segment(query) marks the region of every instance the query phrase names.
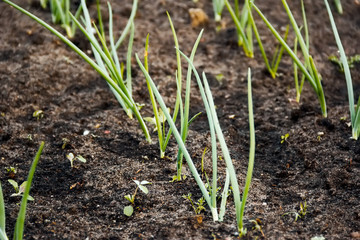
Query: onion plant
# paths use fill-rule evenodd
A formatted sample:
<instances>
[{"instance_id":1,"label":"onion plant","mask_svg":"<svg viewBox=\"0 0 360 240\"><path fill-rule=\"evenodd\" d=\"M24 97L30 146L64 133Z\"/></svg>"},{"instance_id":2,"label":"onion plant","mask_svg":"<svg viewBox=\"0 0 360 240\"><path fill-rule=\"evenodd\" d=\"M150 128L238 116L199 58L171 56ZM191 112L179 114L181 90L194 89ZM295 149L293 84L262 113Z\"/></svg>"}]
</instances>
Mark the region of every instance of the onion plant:
<instances>
[{"instance_id":1,"label":"onion plant","mask_svg":"<svg viewBox=\"0 0 360 240\"><path fill-rule=\"evenodd\" d=\"M184 103L182 99L182 71L180 54L178 49L179 45L175 29L170 16L169 13L167 13L171 29L173 34L176 51L177 65L177 70L175 74L176 82L177 86L176 99L174 109L173 118L173 122L176 122L178 115L180 111L181 132L182 138L185 143L188 133L189 125L199 114L194 115L190 120L189 117L190 98L191 84L191 70L189 66L186 79L186 89ZM165 130L164 121L163 111L157 109L157 104L152 90L147 78L146 77L147 84L152 105L154 114L154 118L146 118L153 122L156 126L160 148L160 154L162 159L165 155L165 151L171 136L172 131L171 127L166 134ZM181 149L179 149L177 160L177 174L175 178L177 181L181 180L181 176L183 157ZM149 72L148 61L148 46L149 36L147 36L145 47L144 62L145 71ZM189 58L193 59L195 55L198 44L201 38L202 31L192 50L191 57Z\"/></svg>"},{"instance_id":2,"label":"onion plant","mask_svg":"<svg viewBox=\"0 0 360 240\"><path fill-rule=\"evenodd\" d=\"M276 49L273 57L271 62L269 61L262 43L262 41L253 17L252 12L250 1L248 0L245 1L243 8L240 14L238 0L235 1L235 9L232 8L228 0L225 0L225 4L235 24L237 30L239 42L238 40L239 46L243 46L244 51L247 56L252 58L254 56L253 43L253 34L254 34L266 66L266 67L272 78L275 78L277 73L278 67L282 57L284 51L284 47L282 45L278 45ZM288 34L289 29L287 26L284 37L284 41L286 42Z\"/></svg>"},{"instance_id":3,"label":"onion plant","mask_svg":"<svg viewBox=\"0 0 360 240\"><path fill-rule=\"evenodd\" d=\"M341 0L334 0L335 5L338 12L338 13L343 14L343 10L341 2Z\"/></svg>"},{"instance_id":4,"label":"onion plant","mask_svg":"<svg viewBox=\"0 0 360 240\"><path fill-rule=\"evenodd\" d=\"M249 162L249 170L247 176L246 186L244 192L243 199L241 202L239 187L234 167L220 126L212 96L206 77L204 72L201 79L193 64L193 59L189 58L178 49L177 49L182 56L187 60L195 76L206 111L210 128L212 152L213 174L211 187L207 189L198 172L184 143L183 139L172 118L156 86L145 67L141 62L136 53L136 59L150 86L164 114L182 153L186 160L190 170L203 195L203 196L211 211L214 221L222 220L225 213L226 197L223 198L220 209L220 214L218 214L217 207L217 201L216 197L217 185L217 141L218 139L227 167L227 175L225 185L228 188L225 188L222 195L227 197L229 182L231 183L233 191L238 225L240 232L244 232L243 225L243 216L247 193L249 189L251 178L254 159L255 140L254 137L254 128L253 119L250 120L251 144ZM252 102L249 100L249 117L253 118L252 109ZM201 32L195 44L193 49L196 48L201 36L202 32ZM251 78L249 73L249 88L251 92ZM251 93L248 97L251 98Z\"/></svg>"},{"instance_id":5,"label":"onion plant","mask_svg":"<svg viewBox=\"0 0 360 240\"><path fill-rule=\"evenodd\" d=\"M134 0L133 5L132 13L129 21L117 42L115 44L112 30L112 13L110 4L108 4L109 10L109 29L110 50L106 45L105 35L103 29L98 30L95 24L91 25L91 22L87 8L84 0L81 1L84 15L83 22L84 20L85 27L83 27L75 17L70 12L70 16L75 23L88 39L91 44L96 61L92 60L88 55L81 50L63 35L44 21L17 5L8 0L2 0L6 3L12 6L16 9L25 14L43 26L55 35L73 50L89 64L95 70L105 79L115 96L130 118L132 118L134 114L139 123L148 143L152 141L147 127L142 116L141 116L138 105L134 100L132 96L131 89L130 59L129 52L131 52L134 27L133 25L133 21L137 7L138 0ZM127 60L127 78L125 81L121 69L121 65L116 54L116 50L120 45L132 27L130 37ZM100 44L94 35L94 30L97 34L100 42Z\"/></svg>"},{"instance_id":6,"label":"onion plant","mask_svg":"<svg viewBox=\"0 0 360 240\"><path fill-rule=\"evenodd\" d=\"M44 147L44 142L41 142L40 146L36 155L32 163L27 180L27 183L23 194L19 212L18 215L15 226L13 238L15 240L22 240L23 238L25 219L27 204L28 199L29 201L29 194L31 185L37 164L40 158L42 151ZM8 237L6 233L6 228L5 230L6 224L5 207L2 189L1 186L1 182L0 185L0 239L3 240L8 240Z\"/></svg>"},{"instance_id":7,"label":"onion plant","mask_svg":"<svg viewBox=\"0 0 360 240\"><path fill-rule=\"evenodd\" d=\"M42 7L45 9L49 4L50 6L51 13L52 15L52 19L53 23L57 24L61 24L61 26L65 29L66 33L69 38L73 38L75 36L76 30L76 24L71 20L70 11L70 0L41 0L40 2ZM81 13L82 7L80 4L75 14L75 18L79 18Z\"/></svg>"},{"instance_id":8,"label":"onion plant","mask_svg":"<svg viewBox=\"0 0 360 240\"><path fill-rule=\"evenodd\" d=\"M293 61L294 74L294 78L296 93L296 100L299 104L300 100L301 94L303 87L303 85L305 80L305 76L303 73L302 75L300 83L299 84L298 68L297 64L294 62ZM301 2L302 15L303 19L303 27L305 36L305 40L306 48L309 52L309 37L307 21L304 3L303 4L303 0ZM298 37L296 36L294 40L294 54L297 55L298 41ZM306 68L307 66L306 65L306 61L305 64Z\"/></svg>"},{"instance_id":9,"label":"onion plant","mask_svg":"<svg viewBox=\"0 0 360 240\"><path fill-rule=\"evenodd\" d=\"M271 23L267 19L258 7L252 2L249 2L262 19L272 33L277 39L287 52L298 67L302 73L308 81L315 92L318 98L320 105L323 117L327 117L327 113L325 97L323 89L321 82L321 78L318 72L313 59L310 54L304 39L300 32L300 28L299 28L295 19L286 1L287 0L281 0L287 13L299 43L304 59L304 65L300 60L295 53L289 46L286 42L275 29Z\"/></svg>"},{"instance_id":10,"label":"onion plant","mask_svg":"<svg viewBox=\"0 0 360 240\"><path fill-rule=\"evenodd\" d=\"M221 20L222 13L225 3L225 1L223 0L212 0L214 12L215 21L218 22L222 21Z\"/></svg>"},{"instance_id":11,"label":"onion plant","mask_svg":"<svg viewBox=\"0 0 360 240\"><path fill-rule=\"evenodd\" d=\"M360 95L356 106L355 108L354 101L354 96L352 83L352 79L349 66L345 52L345 51L341 42L333 16L329 5L327 0L324 0L329 16L332 28L337 45L339 50L340 56L340 60L342 64L344 71L347 86L349 105L351 121L352 129L352 138L356 140L357 140L360 135Z\"/></svg>"}]
</instances>

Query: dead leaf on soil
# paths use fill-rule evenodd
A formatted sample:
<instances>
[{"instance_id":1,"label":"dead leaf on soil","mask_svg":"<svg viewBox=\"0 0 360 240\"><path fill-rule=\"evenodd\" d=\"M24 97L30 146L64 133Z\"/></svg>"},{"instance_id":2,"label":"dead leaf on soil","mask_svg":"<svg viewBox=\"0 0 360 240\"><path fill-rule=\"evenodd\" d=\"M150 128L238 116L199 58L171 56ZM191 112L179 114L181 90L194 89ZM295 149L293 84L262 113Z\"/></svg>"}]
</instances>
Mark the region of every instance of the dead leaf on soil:
<instances>
[{"instance_id":1,"label":"dead leaf on soil","mask_svg":"<svg viewBox=\"0 0 360 240\"><path fill-rule=\"evenodd\" d=\"M192 27L195 27L207 25L209 21L209 17L207 15L202 9L198 8L191 8L189 10L188 9L191 20L191 23Z\"/></svg>"}]
</instances>

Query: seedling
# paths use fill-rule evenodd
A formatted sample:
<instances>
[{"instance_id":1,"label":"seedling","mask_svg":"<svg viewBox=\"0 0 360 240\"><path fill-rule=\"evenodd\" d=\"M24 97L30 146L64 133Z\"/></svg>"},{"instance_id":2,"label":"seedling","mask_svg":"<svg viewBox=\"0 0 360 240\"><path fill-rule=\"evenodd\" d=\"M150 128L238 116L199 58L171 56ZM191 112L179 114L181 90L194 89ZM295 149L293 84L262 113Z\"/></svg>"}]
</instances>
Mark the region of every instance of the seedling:
<instances>
[{"instance_id":1,"label":"seedling","mask_svg":"<svg viewBox=\"0 0 360 240\"><path fill-rule=\"evenodd\" d=\"M40 0L41 5L45 10L49 4L51 12L52 16L52 20L54 24L60 24L66 31L66 33L69 38L73 38L75 36L76 30L76 25L72 20L71 22L70 11L70 0ZM82 7L80 4L75 14L75 18L79 18L81 13Z\"/></svg>"},{"instance_id":2,"label":"seedling","mask_svg":"<svg viewBox=\"0 0 360 240\"><path fill-rule=\"evenodd\" d=\"M70 143L70 140L66 138L62 138L62 141L63 143L61 148L64 150L65 149L67 144Z\"/></svg>"},{"instance_id":3,"label":"seedling","mask_svg":"<svg viewBox=\"0 0 360 240\"><path fill-rule=\"evenodd\" d=\"M132 180L136 183L137 186L135 190L134 194L130 195L131 194L124 196L131 204L131 205L126 206L123 211L126 216L130 217L133 213L134 209L133 207L135 200L135 198L137 194L138 189L140 189L143 193L148 194L149 190L148 189L145 185L151 184L151 183L145 180L140 182L141 181L136 180Z\"/></svg>"},{"instance_id":4,"label":"seedling","mask_svg":"<svg viewBox=\"0 0 360 240\"><path fill-rule=\"evenodd\" d=\"M33 141L33 137L32 134L28 134L27 137L27 138L31 143Z\"/></svg>"},{"instance_id":5,"label":"seedling","mask_svg":"<svg viewBox=\"0 0 360 240\"><path fill-rule=\"evenodd\" d=\"M7 167L5 168L7 172L9 177L12 178L14 178L17 172L16 168L11 166L9 167Z\"/></svg>"},{"instance_id":6,"label":"seedling","mask_svg":"<svg viewBox=\"0 0 360 240\"><path fill-rule=\"evenodd\" d=\"M352 79L349 66L345 52L345 51L342 45L332 13L329 5L327 0L324 0L329 16L332 28L337 45L339 50L340 56L340 60L343 66L347 86L349 105L351 121L352 131L352 138L356 140L357 140L360 135L360 95L356 106L355 108L354 100L354 96L352 83Z\"/></svg>"},{"instance_id":7,"label":"seedling","mask_svg":"<svg viewBox=\"0 0 360 240\"><path fill-rule=\"evenodd\" d=\"M302 202L300 203L300 207L299 211L288 212L282 215L283 216L292 214L294 215L294 219L295 223L299 218L304 218L307 213L307 205L305 200L302 204Z\"/></svg>"},{"instance_id":8,"label":"seedling","mask_svg":"<svg viewBox=\"0 0 360 240\"><path fill-rule=\"evenodd\" d=\"M37 119L38 120L44 117L44 112L41 110L37 110L33 112L33 117Z\"/></svg>"},{"instance_id":9,"label":"seedling","mask_svg":"<svg viewBox=\"0 0 360 240\"><path fill-rule=\"evenodd\" d=\"M203 211L205 211L205 207L203 206L205 202L204 197L201 197L195 204L193 201L191 197L192 197L192 194L190 193L187 195L186 195L181 196L185 199L189 200L196 215L198 215Z\"/></svg>"},{"instance_id":10,"label":"seedling","mask_svg":"<svg viewBox=\"0 0 360 240\"><path fill-rule=\"evenodd\" d=\"M333 63L337 65L339 69L340 72L344 73L344 67L341 61L338 56L332 55L327 58ZM356 63L360 63L360 54L356 54L356 55L350 57L347 57L347 60L349 68L353 68L354 67Z\"/></svg>"},{"instance_id":11,"label":"seedling","mask_svg":"<svg viewBox=\"0 0 360 240\"><path fill-rule=\"evenodd\" d=\"M26 212L27 202L29 199L29 194L31 185L37 164L40 158L42 151L44 147L44 142L41 142L39 149L32 163L27 180L27 183L23 190L22 199L19 212L18 215L15 226L13 239L19 240L23 240L23 235L25 219ZM5 227L6 227L6 225L5 206L1 184L0 182L0 239L4 240L8 240Z\"/></svg>"},{"instance_id":12,"label":"seedling","mask_svg":"<svg viewBox=\"0 0 360 240\"><path fill-rule=\"evenodd\" d=\"M27 181L25 181L19 186L17 182L11 179L8 179L8 181L13 187L15 191L16 192L12 194L11 197L23 196L23 194L25 190L27 183ZM29 195L28 198L29 201L33 201L35 199Z\"/></svg>"},{"instance_id":13,"label":"seedling","mask_svg":"<svg viewBox=\"0 0 360 240\"><path fill-rule=\"evenodd\" d=\"M282 145L285 141L286 143L289 136L289 133L285 133L287 134L281 136L281 143Z\"/></svg>"},{"instance_id":14,"label":"seedling","mask_svg":"<svg viewBox=\"0 0 360 240\"><path fill-rule=\"evenodd\" d=\"M78 155L75 157L73 153L68 153L70 154L66 155L67 159L69 160L71 164L71 168L73 168L73 163L76 159L77 160L81 162L86 163L86 159L84 158L80 155Z\"/></svg>"},{"instance_id":15,"label":"seedling","mask_svg":"<svg viewBox=\"0 0 360 240\"><path fill-rule=\"evenodd\" d=\"M254 224L253 229L254 230L259 231L265 239L265 236L262 230L261 224L261 220L257 218L258 219L252 220L249 221L252 222Z\"/></svg>"},{"instance_id":16,"label":"seedling","mask_svg":"<svg viewBox=\"0 0 360 240\"><path fill-rule=\"evenodd\" d=\"M320 105L323 117L327 117L327 113L325 97L321 82L321 78L318 72L313 59L309 52L307 45L305 41L300 32L300 28L299 28L295 19L286 1L287 0L281 0L287 13L299 43L305 61L304 65L300 60L295 53L289 46L286 42L275 29L271 23L267 19L257 6L253 2L249 2L262 19L269 29L277 39L287 52L308 81L316 94L318 98Z\"/></svg>"}]
</instances>

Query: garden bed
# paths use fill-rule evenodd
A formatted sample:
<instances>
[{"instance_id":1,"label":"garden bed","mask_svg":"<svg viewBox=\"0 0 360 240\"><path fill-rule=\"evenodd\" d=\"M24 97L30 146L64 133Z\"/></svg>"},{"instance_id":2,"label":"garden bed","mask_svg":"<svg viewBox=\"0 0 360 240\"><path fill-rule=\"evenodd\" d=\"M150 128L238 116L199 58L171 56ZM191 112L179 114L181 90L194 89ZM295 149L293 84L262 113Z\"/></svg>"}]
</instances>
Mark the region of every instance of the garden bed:
<instances>
[{"instance_id":1,"label":"garden bed","mask_svg":"<svg viewBox=\"0 0 360 240\"><path fill-rule=\"evenodd\" d=\"M196 216L189 201L181 197L190 193L196 202L202 195L185 163L184 171L188 178L179 182L170 182L176 171L176 142L172 138L164 160L160 158L155 131L152 144L147 143L135 120L128 119L109 89L105 81L69 48L35 22L1 2L0 7L0 144L0 178L4 192L8 232L13 229L17 215L20 198L10 197L13 190L7 180L11 177L4 168L16 167L15 181L25 181L32 160L41 140L45 142L45 148L38 165L30 194L36 200L29 203L25 227L25 239L234 239L238 235L233 202L229 201L225 222L213 222L209 209L202 213L202 217ZM249 134L247 100L247 67L253 71L253 94L256 137L255 167L245 215L245 224L248 230L247 239L308 239L320 235L328 239L348 239L360 237L360 144L351 138L351 132L346 84L343 74L327 59L338 52L323 1L305 1L310 35L310 50L321 74L328 108L328 118L323 119L316 95L306 82L300 104L294 101L295 96L292 61L286 54L279 67L279 75L275 80L269 76L256 44L254 59L247 58L237 43L236 31L228 13L224 11L224 26L218 33L213 19L212 6L209 1L140 1L136 21L134 52L143 55L146 35L150 32L150 48L149 53L150 73L168 105L173 106L176 87L174 76L176 65L175 49L166 11L170 13L177 31L181 50L188 55L201 27L192 27L188 11L192 8L202 8L210 17L194 61L197 68L206 72L214 96L218 114L242 188L245 181L249 150ZM346 53L350 56L360 53L360 5L352 1L343 1L344 15L334 14ZM187 145L195 163L199 168L204 147L211 147L206 114L202 114L191 124ZM141 111L144 116L153 117L144 77L134 59L132 67L135 101L146 105ZM256 3L278 29L285 29L288 19L280 1L270 0ZM128 203L124 196L133 193L136 186L133 179L150 181L149 194L138 193L134 213L130 218L124 215L123 210ZM123 29L131 12L132 1L112 1L115 29ZM254 13L266 49L271 54L277 42ZM16 1L31 12L50 23L51 15L35 3ZM205 111L197 89L193 83L191 115ZM351 69L356 100L360 95L360 64ZM74 42L85 51L91 48L79 31ZM86 163L75 161L72 169L66 156L69 152L87 159ZM307 205L306 215L295 221L294 214L305 201ZM289 1L290 6L300 18L300 1ZM206 173L211 173L210 153L205 160ZM35 110L43 110L44 116L38 120L32 116ZM252 220L257 220L264 235L254 228ZM126 49L120 49L121 61L125 61ZM96 17L96 6L89 2L90 9ZM219 172L225 173L225 164L220 162ZM281 137L288 133L289 137L281 144ZM70 142L63 148L63 138ZM224 76L220 81L216 80L220 73ZM83 135L85 130L91 131L88 135ZM290 43L295 37L290 33Z\"/></svg>"}]
</instances>

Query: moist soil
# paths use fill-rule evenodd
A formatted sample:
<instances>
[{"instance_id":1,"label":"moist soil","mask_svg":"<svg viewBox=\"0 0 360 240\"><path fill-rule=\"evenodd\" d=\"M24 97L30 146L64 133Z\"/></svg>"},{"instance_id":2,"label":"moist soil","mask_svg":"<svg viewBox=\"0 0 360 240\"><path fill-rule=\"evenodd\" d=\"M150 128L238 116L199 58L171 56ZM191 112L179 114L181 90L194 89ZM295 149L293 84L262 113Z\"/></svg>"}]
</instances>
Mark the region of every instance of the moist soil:
<instances>
[{"instance_id":1,"label":"moist soil","mask_svg":"<svg viewBox=\"0 0 360 240\"><path fill-rule=\"evenodd\" d=\"M147 143L136 121L128 118L115 99L104 80L85 62L49 32L33 21L1 2L0 7L0 113L0 175L6 206L6 230L11 237L19 207L20 197L10 197L14 190L7 180L11 178L20 183L26 180L31 163L41 141L45 141L46 145L36 171L30 195L36 200L28 204L24 235L26 239L234 239L238 237L232 196L228 198L227 213L223 222L214 222L208 208L197 217L189 201L181 197L190 193L195 202L201 197L201 193L185 163L183 172L188 178L179 182L170 182L176 171L176 141L171 139L165 158L161 160L155 131L152 144ZM176 90L175 78L176 60L173 38L165 11L171 14L178 35L180 47L186 54L190 53L193 43L203 26L204 33L195 58L196 67L207 74L213 93L221 126L228 144L242 191L246 174L249 150L249 136L247 98L247 68L251 67L256 135L256 152L254 173L245 213L246 239L309 239L322 236L326 239L359 239L360 225L360 144L351 138L347 91L344 76L328 59L329 55L337 55L337 49L323 1L305 1L310 34L310 50L320 72L327 102L328 118L323 118L315 93L306 81L300 103L294 101L295 95L292 64L288 55L283 56L276 79L272 79L266 70L257 45L254 59L247 58L237 43L236 31L228 13L224 11L222 30L216 31L210 1L140 1L135 23L136 28L134 51L143 56L145 36L150 32L150 73L168 105L173 106ZM347 55L359 54L360 24L360 6L356 0L343 1L344 15L334 14ZM206 114L202 114L191 124L187 146L199 171L204 147L211 147ZM153 117L145 80L134 60L132 66L133 96L138 103L145 104L141 111L144 116ZM283 35L288 21L280 0L258 1L258 6ZM129 204L123 196L133 193L136 187L133 179L150 181L149 194L137 193L134 214L130 217L123 215L123 208ZM123 29L130 14L132 1L112 1L115 29ZM273 55L277 42L258 17L254 13L268 55ZM189 8L202 8L209 17L209 22L201 27L192 27L189 15ZM36 3L18 0L19 4L46 21L51 23L51 14ZM205 111L194 80L192 88L191 115ZM360 91L360 64L351 69L356 100ZM90 46L79 31L73 42L89 54ZM86 158L86 163L75 161L72 169L66 156L69 152ZM299 21L301 16L300 1L290 1L290 6ZM219 162L219 186L224 184L225 163ZM207 153L205 159L205 172L211 176L211 154ZM295 221L295 214L306 201L306 215ZM120 60L125 61L126 46L119 49ZM35 110L43 110L43 117L39 119L32 117ZM96 20L96 7L93 2L89 2L90 10ZM107 22L106 2L102 2L103 14ZM8 174L5 168L16 168L16 174ZM281 137L288 133L289 137L281 144ZM255 228L254 220L261 226L261 231ZM63 148L63 138L70 142ZM289 42L293 41L295 35L291 32ZM220 80L216 80L220 73L224 77ZM85 130L91 131L88 135L83 135Z\"/></svg>"}]
</instances>

